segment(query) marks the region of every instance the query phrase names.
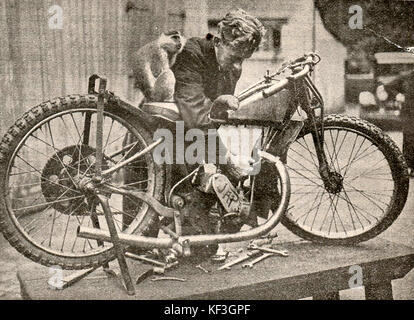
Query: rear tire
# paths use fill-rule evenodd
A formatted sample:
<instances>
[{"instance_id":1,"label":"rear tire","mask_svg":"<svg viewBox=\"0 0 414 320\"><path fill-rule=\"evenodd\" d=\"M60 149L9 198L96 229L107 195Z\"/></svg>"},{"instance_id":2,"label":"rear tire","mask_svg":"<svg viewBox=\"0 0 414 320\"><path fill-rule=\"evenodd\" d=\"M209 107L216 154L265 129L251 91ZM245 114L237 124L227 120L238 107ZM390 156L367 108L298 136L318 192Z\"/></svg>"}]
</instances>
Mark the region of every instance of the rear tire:
<instances>
[{"instance_id":1,"label":"rear tire","mask_svg":"<svg viewBox=\"0 0 414 320\"><path fill-rule=\"evenodd\" d=\"M33 225L37 227L39 219L44 225L37 230L43 229L46 223L52 224L50 235L58 215L63 215L64 218L81 221L87 220L87 211L80 212L80 209L73 209L69 215L62 209L54 205L48 209L41 205L27 206L39 209L32 212L24 212L25 217L28 214L40 214L43 209L45 214L38 218L30 217L32 226L30 232L20 215L16 215L16 202L28 201L23 196L13 199L12 189L17 187L9 181L14 181L12 175L24 174L14 170L20 151L25 148L30 148L35 150L26 150L26 154L35 153L38 149L33 142L39 137L48 142L50 146L44 146L44 150L51 150L51 156L49 162L21 178L24 183L33 182L38 185L48 180L43 177L43 169L52 160L59 158L57 144L52 147L47 130L47 124L55 120L73 119L72 128L82 128L83 123L76 124L76 117L89 113L96 117L97 95L72 95L45 102L33 108L24 114L7 132L0 143L0 187L3 191L0 198L0 230L11 245L29 259L46 266L58 265L65 269L83 269L101 265L114 259L114 252L111 243L104 247L97 245L95 249L90 244L85 253L86 239L83 251L69 252L69 247L77 249L78 244L75 239L73 245L64 248L66 233L62 245L56 241L49 240L50 249L35 239ZM152 135L134 115L128 113L118 105L117 100L109 98L105 105L105 118L121 128L125 128L134 134L140 141L139 147L144 147L152 143ZM152 154L148 153L144 160L148 170L148 181L146 185L146 191L158 200L162 202L163 196L165 168L156 164L152 159ZM136 233L147 234L158 220L158 215L146 205L137 203L136 207L139 223L136 218L133 223L126 228L124 232L131 233L134 229ZM32 204L41 201L47 203L48 199L45 195L45 189L51 198L55 189L48 186L38 191L39 197ZM72 142L71 150L82 149L84 145L80 143L85 131L81 135L75 131L73 140L78 140L77 144ZM68 138L69 133L58 128L56 136L61 139L59 143ZM41 150L36 159L29 155L27 159L32 158L34 167L44 159ZM108 153L110 148L118 148L113 145L109 147L108 141L113 133L107 128L107 137ZM75 165L65 167L62 161L63 171L69 172ZM77 163L88 161L79 150L79 158L84 158ZM71 228L67 235L74 238L75 234ZM55 177L58 173L52 171L54 166L48 166ZM56 188L62 188L59 179ZM95 132L91 130L91 142ZM61 252L54 247L62 246ZM59 146L59 151L65 148ZM41 238L46 231L42 231ZM66 151L69 158L70 152ZM102 213L99 213L102 221ZM22 205L23 211L26 206ZM62 203L72 203L68 201ZM28 234L32 232L33 236Z\"/></svg>"}]
</instances>

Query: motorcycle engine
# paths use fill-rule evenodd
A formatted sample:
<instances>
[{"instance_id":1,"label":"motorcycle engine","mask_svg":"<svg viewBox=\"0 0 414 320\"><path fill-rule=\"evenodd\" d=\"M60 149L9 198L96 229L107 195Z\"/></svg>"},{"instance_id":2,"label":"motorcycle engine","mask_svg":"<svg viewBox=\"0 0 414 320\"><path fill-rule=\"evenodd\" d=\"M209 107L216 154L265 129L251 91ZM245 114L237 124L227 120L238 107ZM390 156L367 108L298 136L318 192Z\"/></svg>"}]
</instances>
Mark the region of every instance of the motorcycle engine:
<instances>
[{"instance_id":1,"label":"motorcycle engine","mask_svg":"<svg viewBox=\"0 0 414 320\"><path fill-rule=\"evenodd\" d=\"M188 194L181 195L184 201L184 205L180 210L184 219L184 224L192 227L187 234L204 234L233 233L238 232L243 225L249 221L250 203L244 199L244 192L239 188L234 187L233 185L225 175L219 173L213 174L209 174L201 173L197 180L196 189Z\"/></svg>"}]
</instances>

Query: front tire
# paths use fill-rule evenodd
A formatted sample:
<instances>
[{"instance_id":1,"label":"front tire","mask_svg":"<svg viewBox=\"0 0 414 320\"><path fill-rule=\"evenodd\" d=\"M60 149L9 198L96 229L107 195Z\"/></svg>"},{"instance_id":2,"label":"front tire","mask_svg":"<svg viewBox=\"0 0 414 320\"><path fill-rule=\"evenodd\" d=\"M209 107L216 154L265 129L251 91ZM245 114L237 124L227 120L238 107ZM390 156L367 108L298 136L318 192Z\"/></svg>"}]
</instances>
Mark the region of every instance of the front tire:
<instances>
[{"instance_id":1,"label":"front tire","mask_svg":"<svg viewBox=\"0 0 414 320\"><path fill-rule=\"evenodd\" d=\"M339 244L344 245L355 244L373 238L388 228L395 220L401 212L407 199L409 185L408 170L403 156L396 144L382 130L366 121L353 117L342 115L330 115L324 118L324 147L329 166L343 178L343 189L329 192L325 187L318 171L318 163L311 133L313 129L307 124L289 150L287 158L287 165L291 179L292 190L291 201L291 208L282 219L282 224L299 237L316 242L327 244ZM321 129L321 123L317 123L317 128Z\"/></svg>"}]
</instances>

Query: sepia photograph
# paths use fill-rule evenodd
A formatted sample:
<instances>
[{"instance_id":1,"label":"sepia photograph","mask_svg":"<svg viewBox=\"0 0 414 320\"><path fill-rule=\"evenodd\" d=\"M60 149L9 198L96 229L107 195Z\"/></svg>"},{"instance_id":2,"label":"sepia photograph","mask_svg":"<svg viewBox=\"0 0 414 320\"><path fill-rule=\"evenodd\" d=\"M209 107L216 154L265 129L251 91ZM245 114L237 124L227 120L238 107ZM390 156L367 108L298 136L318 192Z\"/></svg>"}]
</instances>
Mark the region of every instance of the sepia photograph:
<instances>
[{"instance_id":1,"label":"sepia photograph","mask_svg":"<svg viewBox=\"0 0 414 320\"><path fill-rule=\"evenodd\" d=\"M414 197L410 186L414 178L414 0L0 0L0 289L0 300L118 300L153 301L154 318L236 316L253 317L259 313L258 301L270 301L269 310L281 300L414 300Z\"/></svg>"}]
</instances>

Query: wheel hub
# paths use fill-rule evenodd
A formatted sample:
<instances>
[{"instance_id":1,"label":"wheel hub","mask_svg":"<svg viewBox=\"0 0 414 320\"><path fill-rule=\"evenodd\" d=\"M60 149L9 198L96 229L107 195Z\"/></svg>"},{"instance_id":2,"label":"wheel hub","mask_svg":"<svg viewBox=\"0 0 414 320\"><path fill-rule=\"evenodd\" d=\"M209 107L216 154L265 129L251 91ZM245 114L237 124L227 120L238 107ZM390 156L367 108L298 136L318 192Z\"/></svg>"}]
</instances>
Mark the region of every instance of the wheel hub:
<instances>
[{"instance_id":1,"label":"wheel hub","mask_svg":"<svg viewBox=\"0 0 414 320\"><path fill-rule=\"evenodd\" d=\"M52 202L51 207L64 214L77 215L85 215L89 211L84 188L81 188L81 181L84 181L85 176L92 176L95 170L94 166L95 158L95 149L86 145L73 145L65 148L55 153L48 161L42 171L41 182L41 187L43 195L48 202Z\"/></svg>"},{"instance_id":2,"label":"wheel hub","mask_svg":"<svg viewBox=\"0 0 414 320\"><path fill-rule=\"evenodd\" d=\"M324 179L324 184L325 188L328 192L332 194L336 194L341 192L343 188L343 179L342 175L334 171L330 171L328 175L328 179Z\"/></svg>"}]
</instances>

